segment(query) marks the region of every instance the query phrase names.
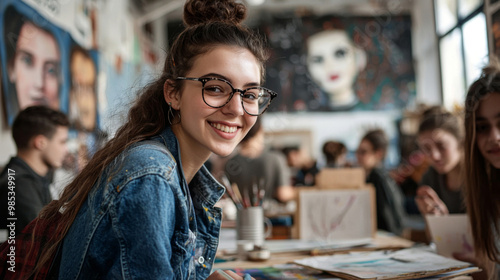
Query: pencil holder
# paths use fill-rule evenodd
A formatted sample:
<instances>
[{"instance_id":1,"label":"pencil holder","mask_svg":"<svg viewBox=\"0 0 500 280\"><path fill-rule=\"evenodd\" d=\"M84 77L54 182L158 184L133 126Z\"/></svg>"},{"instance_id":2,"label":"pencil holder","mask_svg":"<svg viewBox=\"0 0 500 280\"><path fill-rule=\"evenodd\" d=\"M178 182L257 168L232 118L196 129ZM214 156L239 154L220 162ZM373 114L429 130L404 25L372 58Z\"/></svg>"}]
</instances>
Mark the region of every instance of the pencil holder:
<instances>
[{"instance_id":1,"label":"pencil holder","mask_svg":"<svg viewBox=\"0 0 500 280\"><path fill-rule=\"evenodd\" d=\"M251 241L256 245L260 246L264 244L264 240L271 235L272 231L272 225L269 219L264 216L264 212L262 206L256 206L237 210L237 222L236 226L237 232L237 240L247 240Z\"/></svg>"}]
</instances>

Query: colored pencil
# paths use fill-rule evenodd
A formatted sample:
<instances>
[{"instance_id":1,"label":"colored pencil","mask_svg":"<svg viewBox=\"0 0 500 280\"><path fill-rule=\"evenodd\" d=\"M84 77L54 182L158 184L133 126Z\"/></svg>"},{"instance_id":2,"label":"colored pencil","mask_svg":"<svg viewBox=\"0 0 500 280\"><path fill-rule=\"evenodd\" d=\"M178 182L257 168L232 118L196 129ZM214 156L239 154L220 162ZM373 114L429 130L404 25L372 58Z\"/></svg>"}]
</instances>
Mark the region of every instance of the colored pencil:
<instances>
[{"instance_id":1,"label":"colored pencil","mask_svg":"<svg viewBox=\"0 0 500 280\"><path fill-rule=\"evenodd\" d=\"M223 276L224 278L230 280L234 280L234 278L233 278L228 274L222 270L218 270L219 275Z\"/></svg>"},{"instance_id":2,"label":"colored pencil","mask_svg":"<svg viewBox=\"0 0 500 280\"><path fill-rule=\"evenodd\" d=\"M243 201L244 201L239 189L236 183L232 183L231 185L236 197L237 197L238 200L243 203Z\"/></svg>"}]
</instances>

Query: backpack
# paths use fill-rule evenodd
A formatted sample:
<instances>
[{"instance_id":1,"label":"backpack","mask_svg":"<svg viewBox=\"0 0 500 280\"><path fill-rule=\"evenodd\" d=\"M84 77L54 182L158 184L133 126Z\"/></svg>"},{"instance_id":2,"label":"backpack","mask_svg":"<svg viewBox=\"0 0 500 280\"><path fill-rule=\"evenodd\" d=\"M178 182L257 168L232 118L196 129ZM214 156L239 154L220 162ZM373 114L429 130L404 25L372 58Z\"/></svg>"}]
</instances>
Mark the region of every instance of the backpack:
<instances>
[{"instance_id":1,"label":"backpack","mask_svg":"<svg viewBox=\"0 0 500 280\"><path fill-rule=\"evenodd\" d=\"M47 244L53 235L62 216L62 214L58 212L57 216L53 219L49 219L39 216L32 221L16 236L15 231L9 231L9 236L7 240L0 245L0 279L57 279L58 275L61 258L60 245L56 252L51 258L47 265L42 268L37 276L31 275L41 254L41 248ZM33 239L33 230L38 223L36 234ZM30 250L34 250L34 254L28 255Z\"/></svg>"}]
</instances>

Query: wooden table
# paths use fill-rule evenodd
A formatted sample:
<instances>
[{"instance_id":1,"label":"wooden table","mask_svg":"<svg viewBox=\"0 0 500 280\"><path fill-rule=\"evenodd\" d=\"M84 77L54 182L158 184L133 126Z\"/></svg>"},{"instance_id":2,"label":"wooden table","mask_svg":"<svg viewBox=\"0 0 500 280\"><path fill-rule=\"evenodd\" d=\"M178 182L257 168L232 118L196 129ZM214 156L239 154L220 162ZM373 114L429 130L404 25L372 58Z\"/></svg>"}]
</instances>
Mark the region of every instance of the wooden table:
<instances>
[{"instance_id":1,"label":"wooden table","mask_svg":"<svg viewBox=\"0 0 500 280\"><path fill-rule=\"evenodd\" d=\"M276 265L291 263L295 260L310 257L312 252L310 251L304 251L300 252L272 253L270 260L255 262L257 261L239 260L217 263L214 265L214 269L246 269L270 267ZM359 247L349 250L339 250L328 252L324 251L319 253L327 253L331 254L338 253L345 253L354 251L371 250L384 250L408 248L415 244L414 242L400 237L383 234L378 233L373 241L374 246L368 249L366 248ZM469 276L459 276L451 279L455 280L470 280L473 278Z\"/></svg>"},{"instance_id":2,"label":"wooden table","mask_svg":"<svg viewBox=\"0 0 500 280\"><path fill-rule=\"evenodd\" d=\"M215 269L220 268L258 268L267 267L279 264L291 263L295 260L311 256L311 251L303 251L300 252L272 253L271 258L266 261L257 261L259 262L244 260L239 260L217 263L214 266ZM359 247L348 250L341 250L318 252L322 254L345 253L352 251L369 250L381 250L398 249L411 247L415 242L395 236L391 236L383 234L377 234L373 241L375 247L366 249Z\"/></svg>"}]
</instances>

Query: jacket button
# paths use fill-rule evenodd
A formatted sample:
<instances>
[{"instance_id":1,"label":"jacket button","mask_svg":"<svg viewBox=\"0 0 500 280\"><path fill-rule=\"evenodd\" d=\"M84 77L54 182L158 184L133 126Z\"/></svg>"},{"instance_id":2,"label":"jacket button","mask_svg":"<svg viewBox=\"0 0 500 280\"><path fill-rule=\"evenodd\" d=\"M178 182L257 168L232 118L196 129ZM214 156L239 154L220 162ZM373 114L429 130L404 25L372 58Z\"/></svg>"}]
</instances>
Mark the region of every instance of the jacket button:
<instances>
[{"instance_id":1,"label":"jacket button","mask_svg":"<svg viewBox=\"0 0 500 280\"><path fill-rule=\"evenodd\" d=\"M205 260L203 256L201 256L198 258L198 262L201 264L203 264Z\"/></svg>"}]
</instances>

